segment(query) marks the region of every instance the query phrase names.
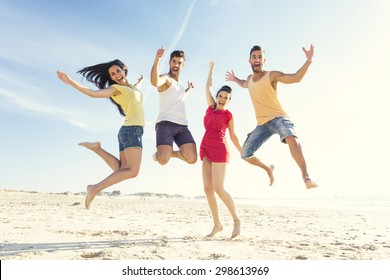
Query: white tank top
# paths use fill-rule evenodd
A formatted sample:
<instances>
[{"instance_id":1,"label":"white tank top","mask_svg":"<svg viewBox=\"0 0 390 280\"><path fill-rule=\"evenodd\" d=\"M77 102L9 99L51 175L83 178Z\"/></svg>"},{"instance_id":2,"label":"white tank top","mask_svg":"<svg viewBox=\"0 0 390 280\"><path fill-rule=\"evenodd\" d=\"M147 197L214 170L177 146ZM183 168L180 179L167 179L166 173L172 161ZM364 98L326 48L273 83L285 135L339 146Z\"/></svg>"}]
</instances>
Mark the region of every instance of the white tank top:
<instances>
[{"instance_id":1,"label":"white tank top","mask_svg":"<svg viewBox=\"0 0 390 280\"><path fill-rule=\"evenodd\" d=\"M169 121L178 124L184 125L188 125L188 122L186 118L186 114L185 101L187 94L184 89L186 89L182 83L171 78L171 84L169 88L163 92L159 92L160 99L159 106L159 114L156 122Z\"/></svg>"}]
</instances>

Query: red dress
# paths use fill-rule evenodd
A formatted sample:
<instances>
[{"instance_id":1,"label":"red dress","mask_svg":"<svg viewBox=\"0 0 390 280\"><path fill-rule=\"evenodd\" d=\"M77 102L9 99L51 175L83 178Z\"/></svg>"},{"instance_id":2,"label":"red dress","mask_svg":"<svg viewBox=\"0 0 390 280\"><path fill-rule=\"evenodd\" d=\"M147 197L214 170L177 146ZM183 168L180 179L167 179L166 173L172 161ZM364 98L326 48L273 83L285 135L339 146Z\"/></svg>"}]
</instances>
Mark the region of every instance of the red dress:
<instances>
[{"instance_id":1,"label":"red dress","mask_svg":"<svg viewBox=\"0 0 390 280\"><path fill-rule=\"evenodd\" d=\"M205 115L204 120L205 133L200 146L200 157L202 161L205 156L210 162L229 162L229 148L226 141L226 137L225 133L231 119L232 119L232 115L230 111L226 110L213 110L211 105L206 111Z\"/></svg>"}]
</instances>

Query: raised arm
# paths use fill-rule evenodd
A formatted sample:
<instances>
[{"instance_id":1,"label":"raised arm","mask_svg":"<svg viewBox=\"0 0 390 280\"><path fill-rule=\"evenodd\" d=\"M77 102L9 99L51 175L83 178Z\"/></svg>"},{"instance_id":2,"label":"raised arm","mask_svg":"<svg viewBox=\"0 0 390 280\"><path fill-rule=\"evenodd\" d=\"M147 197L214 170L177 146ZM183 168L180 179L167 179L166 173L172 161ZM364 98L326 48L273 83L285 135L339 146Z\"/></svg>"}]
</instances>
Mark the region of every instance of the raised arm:
<instances>
[{"instance_id":1,"label":"raised arm","mask_svg":"<svg viewBox=\"0 0 390 280\"><path fill-rule=\"evenodd\" d=\"M226 74L226 81L230 81L235 82L240 86L244 88L247 88L248 86L248 79L246 80L242 80L235 76L235 74L233 70L231 70L231 72L227 71Z\"/></svg>"},{"instance_id":2,"label":"raised arm","mask_svg":"<svg viewBox=\"0 0 390 280\"><path fill-rule=\"evenodd\" d=\"M133 86L137 88L138 89L142 86L144 78L142 74L141 75L138 79L138 80Z\"/></svg>"},{"instance_id":3,"label":"raised arm","mask_svg":"<svg viewBox=\"0 0 390 280\"><path fill-rule=\"evenodd\" d=\"M161 48L157 50L156 56L152 67L150 79L152 85L158 88L165 84L167 81L167 79L162 77L160 77L159 70L159 65L160 61L163 56L165 51L164 48Z\"/></svg>"},{"instance_id":4,"label":"raised arm","mask_svg":"<svg viewBox=\"0 0 390 280\"><path fill-rule=\"evenodd\" d=\"M76 89L77 90L86 95L93 98L107 98L118 94L120 92L115 89L115 88L111 86L105 89L95 91L80 84L70 78L66 73L59 71L57 71L57 75L60 80Z\"/></svg>"},{"instance_id":5,"label":"raised arm","mask_svg":"<svg viewBox=\"0 0 390 280\"><path fill-rule=\"evenodd\" d=\"M239 152L241 154L242 147L241 146L239 142L238 138L235 133L234 126L234 119L232 118L229 123L228 129L229 131L230 138L232 142Z\"/></svg>"},{"instance_id":6,"label":"raised arm","mask_svg":"<svg viewBox=\"0 0 390 280\"><path fill-rule=\"evenodd\" d=\"M302 49L304 52L306 56L306 61L303 65L296 73L292 74L286 74L279 71L272 71L270 74L270 78L272 83L277 82L279 82L287 84L300 82L305 75L309 67L312 62L312 60L314 53L314 47L312 43L309 50L307 50L303 47Z\"/></svg>"},{"instance_id":7,"label":"raised arm","mask_svg":"<svg viewBox=\"0 0 390 280\"><path fill-rule=\"evenodd\" d=\"M215 65L215 61L211 61L210 64L208 76L205 89L206 97L206 101L208 106L213 106L215 105L215 101L212 95L212 83L213 73Z\"/></svg>"},{"instance_id":8,"label":"raised arm","mask_svg":"<svg viewBox=\"0 0 390 280\"><path fill-rule=\"evenodd\" d=\"M186 89L185 88L185 92L186 94L190 92L194 89L194 84L190 81L188 81L188 85Z\"/></svg>"}]
</instances>

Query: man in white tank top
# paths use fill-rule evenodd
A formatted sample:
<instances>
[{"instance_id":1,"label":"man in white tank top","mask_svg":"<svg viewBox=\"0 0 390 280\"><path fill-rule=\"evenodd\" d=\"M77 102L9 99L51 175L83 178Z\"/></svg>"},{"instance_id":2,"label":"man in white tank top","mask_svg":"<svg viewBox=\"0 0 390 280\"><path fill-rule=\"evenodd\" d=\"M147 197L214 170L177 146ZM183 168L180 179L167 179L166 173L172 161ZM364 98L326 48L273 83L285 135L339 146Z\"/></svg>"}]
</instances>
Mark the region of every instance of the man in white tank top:
<instances>
[{"instance_id":1,"label":"man in white tank top","mask_svg":"<svg viewBox=\"0 0 390 280\"><path fill-rule=\"evenodd\" d=\"M288 84L300 82L306 73L311 63L314 52L314 47L312 44L309 50L302 48L306 57L306 61L300 69L295 74L288 74L278 71L266 71L262 68L266 60L264 51L259 45L251 48L249 61L253 72L246 80L242 80L236 77L233 71L227 73L226 80L235 82L240 86L244 88L248 88L257 119L257 126L248 136L242 148L241 157L249 163L262 168L267 172L270 179L270 186L274 182L273 171L274 167L266 165L259 160L254 154L272 135L276 133L280 135L280 140L284 143L288 144L292 156L298 165L302 173L303 180L307 189L316 188L317 184L311 180L308 173L305 159L303 155L301 147L294 129L294 125L291 121L279 102L277 94L277 82Z\"/></svg>"},{"instance_id":2,"label":"man in white tank top","mask_svg":"<svg viewBox=\"0 0 390 280\"><path fill-rule=\"evenodd\" d=\"M183 51L176 50L171 53L169 64L169 73L159 75L159 63L165 52L164 48L160 48L157 52L151 72L151 84L156 87L159 93L159 112L155 127L156 131L156 142L157 150L153 155L153 159L163 165L167 163L171 157L180 159L190 164L194 164L197 160L196 144L188 128L188 122L186 116L185 100L188 94L193 88L193 84L189 81L186 89L179 79L180 72L184 66L185 57ZM173 150L173 141L179 148L178 152Z\"/></svg>"}]
</instances>

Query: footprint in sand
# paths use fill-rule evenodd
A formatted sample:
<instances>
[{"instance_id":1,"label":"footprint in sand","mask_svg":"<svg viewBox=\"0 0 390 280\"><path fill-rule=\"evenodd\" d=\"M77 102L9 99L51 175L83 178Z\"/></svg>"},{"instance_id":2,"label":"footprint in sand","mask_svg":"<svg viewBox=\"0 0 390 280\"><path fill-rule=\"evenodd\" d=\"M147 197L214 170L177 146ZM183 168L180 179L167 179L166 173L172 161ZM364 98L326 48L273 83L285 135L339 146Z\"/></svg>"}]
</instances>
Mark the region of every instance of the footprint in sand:
<instances>
[{"instance_id":1,"label":"footprint in sand","mask_svg":"<svg viewBox=\"0 0 390 280\"><path fill-rule=\"evenodd\" d=\"M212 260L216 260L225 258L226 256L222 254L213 253L211 254L207 257L207 259Z\"/></svg>"},{"instance_id":2,"label":"footprint in sand","mask_svg":"<svg viewBox=\"0 0 390 280\"><path fill-rule=\"evenodd\" d=\"M82 258L88 258L86 259L95 258L102 257L103 255L103 251L98 251L100 252L95 252L84 254L81 255Z\"/></svg>"}]
</instances>

